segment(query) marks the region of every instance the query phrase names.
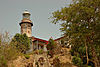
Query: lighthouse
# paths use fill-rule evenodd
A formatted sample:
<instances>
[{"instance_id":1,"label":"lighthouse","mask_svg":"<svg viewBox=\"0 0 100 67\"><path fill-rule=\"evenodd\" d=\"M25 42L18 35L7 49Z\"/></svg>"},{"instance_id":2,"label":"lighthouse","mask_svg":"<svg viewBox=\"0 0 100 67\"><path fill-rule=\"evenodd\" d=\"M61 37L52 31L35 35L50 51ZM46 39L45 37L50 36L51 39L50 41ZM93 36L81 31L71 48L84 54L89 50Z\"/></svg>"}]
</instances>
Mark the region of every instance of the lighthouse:
<instances>
[{"instance_id":1,"label":"lighthouse","mask_svg":"<svg viewBox=\"0 0 100 67\"><path fill-rule=\"evenodd\" d=\"M23 17L20 23L19 24L21 27L21 34L25 34L24 33L29 37L32 37L32 28L33 24L31 20L30 21L30 16L31 14L26 10L25 10L22 15L23 15Z\"/></svg>"}]
</instances>

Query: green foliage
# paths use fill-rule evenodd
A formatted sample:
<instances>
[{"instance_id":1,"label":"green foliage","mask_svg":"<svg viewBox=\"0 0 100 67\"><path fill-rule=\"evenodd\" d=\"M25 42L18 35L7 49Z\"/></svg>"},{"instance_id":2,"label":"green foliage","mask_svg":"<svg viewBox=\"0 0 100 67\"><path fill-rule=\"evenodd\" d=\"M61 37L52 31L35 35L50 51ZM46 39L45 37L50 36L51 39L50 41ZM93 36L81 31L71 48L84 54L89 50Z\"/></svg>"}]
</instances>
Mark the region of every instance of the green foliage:
<instances>
[{"instance_id":1,"label":"green foliage","mask_svg":"<svg viewBox=\"0 0 100 67\"><path fill-rule=\"evenodd\" d=\"M67 7L61 8L61 10L56 11L52 13L54 15L51 18L53 19L52 23L57 24L55 23L60 23L61 27L60 29L62 33L63 32L65 36L68 36L70 41L70 42L68 43L72 45L72 49L71 53L72 52L74 56L77 56L81 58L82 61L84 56L85 58L86 56L87 66L89 61L88 59L93 60L95 64L95 67L96 67L100 66L100 62L99 64L100 60L100 7L99 9L100 4L100 0L73 0L73 2Z\"/></svg>"},{"instance_id":2,"label":"green foliage","mask_svg":"<svg viewBox=\"0 0 100 67\"><path fill-rule=\"evenodd\" d=\"M64 45L64 40L62 38L61 43L62 44Z\"/></svg>"},{"instance_id":3,"label":"green foliage","mask_svg":"<svg viewBox=\"0 0 100 67\"><path fill-rule=\"evenodd\" d=\"M7 44L5 45L0 46L0 67L4 66L5 64L6 66L8 62L17 58L20 54L20 52L18 52L15 48L15 47L10 44L8 46Z\"/></svg>"},{"instance_id":4,"label":"green foliage","mask_svg":"<svg viewBox=\"0 0 100 67\"><path fill-rule=\"evenodd\" d=\"M49 50L53 50L56 46L55 41L51 38L50 37L49 42L47 45L47 49Z\"/></svg>"},{"instance_id":5,"label":"green foliage","mask_svg":"<svg viewBox=\"0 0 100 67\"><path fill-rule=\"evenodd\" d=\"M49 55L50 51L49 53L49 49L47 52L47 55Z\"/></svg>"},{"instance_id":6,"label":"green foliage","mask_svg":"<svg viewBox=\"0 0 100 67\"><path fill-rule=\"evenodd\" d=\"M74 50L71 49L70 52L73 57L74 55Z\"/></svg>"},{"instance_id":7,"label":"green foliage","mask_svg":"<svg viewBox=\"0 0 100 67\"><path fill-rule=\"evenodd\" d=\"M30 57L28 54L26 54L23 56L27 59L31 58Z\"/></svg>"},{"instance_id":8,"label":"green foliage","mask_svg":"<svg viewBox=\"0 0 100 67\"><path fill-rule=\"evenodd\" d=\"M43 50L41 50L43 49L39 50L39 54L43 54Z\"/></svg>"},{"instance_id":9,"label":"green foliage","mask_svg":"<svg viewBox=\"0 0 100 67\"><path fill-rule=\"evenodd\" d=\"M22 53L26 53L27 49L28 51L30 47L30 40L27 36L26 34L21 35L23 34L19 34L17 33L12 40L12 42L11 43L16 46L17 49Z\"/></svg>"},{"instance_id":10,"label":"green foliage","mask_svg":"<svg viewBox=\"0 0 100 67\"><path fill-rule=\"evenodd\" d=\"M49 43L47 44L48 54L49 55L52 57L53 57L54 51L55 47L56 49L56 44L54 40L51 38L49 39Z\"/></svg>"},{"instance_id":11,"label":"green foliage","mask_svg":"<svg viewBox=\"0 0 100 67\"><path fill-rule=\"evenodd\" d=\"M0 43L1 45L1 41L0 39Z\"/></svg>"},{"instance_id":12,"label":"green foliage","mask_svg":"<svg viewBox=\"0 0 100 67\"><path fill-rule=\"evenodd\" d=\"M56 58L60 57L58 56L54 57Z\"/></svg>"},{"instance_id":13,"label":"green foliage","mask_svg":"<svg viewBox=\"0 0 100 67\"><path fill-rule=\"evenodd\" d=\"M81 66L82 65L82 61L81 58L74 56L72 60L72 62L76 65Z\"/></svg>"},{"instance_id":14,"label":"green foliage","mask_svg":"<svg viewBox=\"0 0 100 67\"><path fill-rule=\"evenodd\" d=\"M92 66L87 66L90 67Z\"/></svg>"},{"instance_id":15,"label":"green foliage","mask_svg":"<svg viewBox=\"0 0 100 67\"><path fill-rule=\"evenodd\" d=\"M8 67L7 64L7 60L3 57L5 56L0 56L0 67Z\"/></svg>"},{"instance_id":16,"label":"green foliage","mask_svg":"<svg viewBox=\"0 0 100 67\"><path fill-rule=\"evenodd\" d=\"M6 34L5 36L5 33L0 35L0 39L2 43L0 43L0 67L8 67L7 64L8 66L8 62L13 60L17 58L18 55L20 55L20 52L17 51L15 46L10 43L9 42L8 38L10 37Z\"/></svg>"}]
</instances>

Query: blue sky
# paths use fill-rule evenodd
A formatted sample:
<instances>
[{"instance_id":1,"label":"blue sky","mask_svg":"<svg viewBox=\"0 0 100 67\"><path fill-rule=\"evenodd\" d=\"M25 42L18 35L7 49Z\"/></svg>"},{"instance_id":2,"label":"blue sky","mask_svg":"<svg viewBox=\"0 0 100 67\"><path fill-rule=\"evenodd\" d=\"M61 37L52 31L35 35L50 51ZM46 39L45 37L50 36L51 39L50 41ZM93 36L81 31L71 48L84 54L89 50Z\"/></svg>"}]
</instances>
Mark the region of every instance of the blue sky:
<instances>
[{"instance_id":1,"label":"blue sky","mask_svg":"<svg viewBox=\"0 0 100 67\"><path fill-rule=\"evenodd\" d=\"M51 15L52 17L52 12L53 12L60 9L65 6L69 6L67 5L72 1L70 0L0 0L0 29L1 33L3 31L9 31L11 36L13 36L17 33L20 33L20 28L19 23L21 22L22 18L22 14L26 8L31 14L31 19L34 25L33 24L32 31L32 36L33 36L44 39L48 40L51 36L52 37L55 39L61 37L61 33L59 29L61 27L58 24L56 25L49 22L52 20L48 19Z\"/></svg>"}]
</instances>

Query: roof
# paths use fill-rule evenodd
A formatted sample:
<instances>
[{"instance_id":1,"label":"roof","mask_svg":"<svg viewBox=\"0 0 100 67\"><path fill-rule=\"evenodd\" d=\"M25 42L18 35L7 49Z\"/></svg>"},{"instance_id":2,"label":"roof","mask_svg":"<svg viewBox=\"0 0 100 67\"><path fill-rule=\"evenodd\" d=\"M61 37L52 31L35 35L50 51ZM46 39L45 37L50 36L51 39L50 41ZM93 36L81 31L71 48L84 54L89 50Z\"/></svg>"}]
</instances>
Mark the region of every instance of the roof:
<instances>
[{"instance_id":1,"label":"roof","mask_svg":"<svg viewBox=\"0 0 100 67\"><path fill-rule=\"evenodd\" d=\"M27 23L31 24L32 27L33 25L33 24L31 20L27 19L24 19L20 22L22 23L18 23L21 25L23 23Z\"/></svg>"},{"instance_id":2,"label":"roof","mask_svg":"<svg viewBox=\"0 0 100 67\"><path fill-rule=\"evenodd\" d=\"M26 10L22 13L25 14L29 14L31 13L27 11L29 10Z\"/></svg>"},{"instance_id":3,"label":"roof","mask_svg":"<svg viewBox=\"0 0 100 67\"><path fill-rule=\"evenodd\" d=\"M32 36L32 41L36 41L36 40L46 43L44 44L48 44L48 42L49 41L38 38Z\"/></svg>"},{"instance_id":4,"label":"roof","mask_svg":"<svg viewBox=\"0 0 100 67\"><path fill-rule=\"evenodd\" d=\"M32 40L33 42L37 40L45 43L46 44L50 43L49 42L49 41L43 39L37 38L33 36L32 35ZM60 40L66 37L64 36L59 38L58 38L53 41L56 41Z\"/></svg>"}]
</instances>

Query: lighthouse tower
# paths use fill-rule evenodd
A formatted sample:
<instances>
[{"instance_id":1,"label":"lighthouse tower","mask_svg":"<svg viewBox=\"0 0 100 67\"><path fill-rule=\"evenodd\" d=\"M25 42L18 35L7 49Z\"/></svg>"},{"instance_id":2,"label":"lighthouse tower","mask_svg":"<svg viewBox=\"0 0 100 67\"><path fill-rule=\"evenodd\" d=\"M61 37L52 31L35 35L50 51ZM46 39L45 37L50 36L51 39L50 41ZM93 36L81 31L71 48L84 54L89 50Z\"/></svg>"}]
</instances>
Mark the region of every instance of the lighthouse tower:
<instances>
[{"instance_id":1,"label":"lighthouse tower","mask_svg":"<svg viewBox=\"0 0 100 67\"><path fill-rule=\"evenodd\" d=\"M23 18L20 24L19 22L20 27L21 25L21 34L27 33L26 34L28 37L32 37L32 28L33 24L31 20L30 21L30 16L31 14L26 10L25 10L22 15L23 15Z\"/></svg>"}]
</instances>

